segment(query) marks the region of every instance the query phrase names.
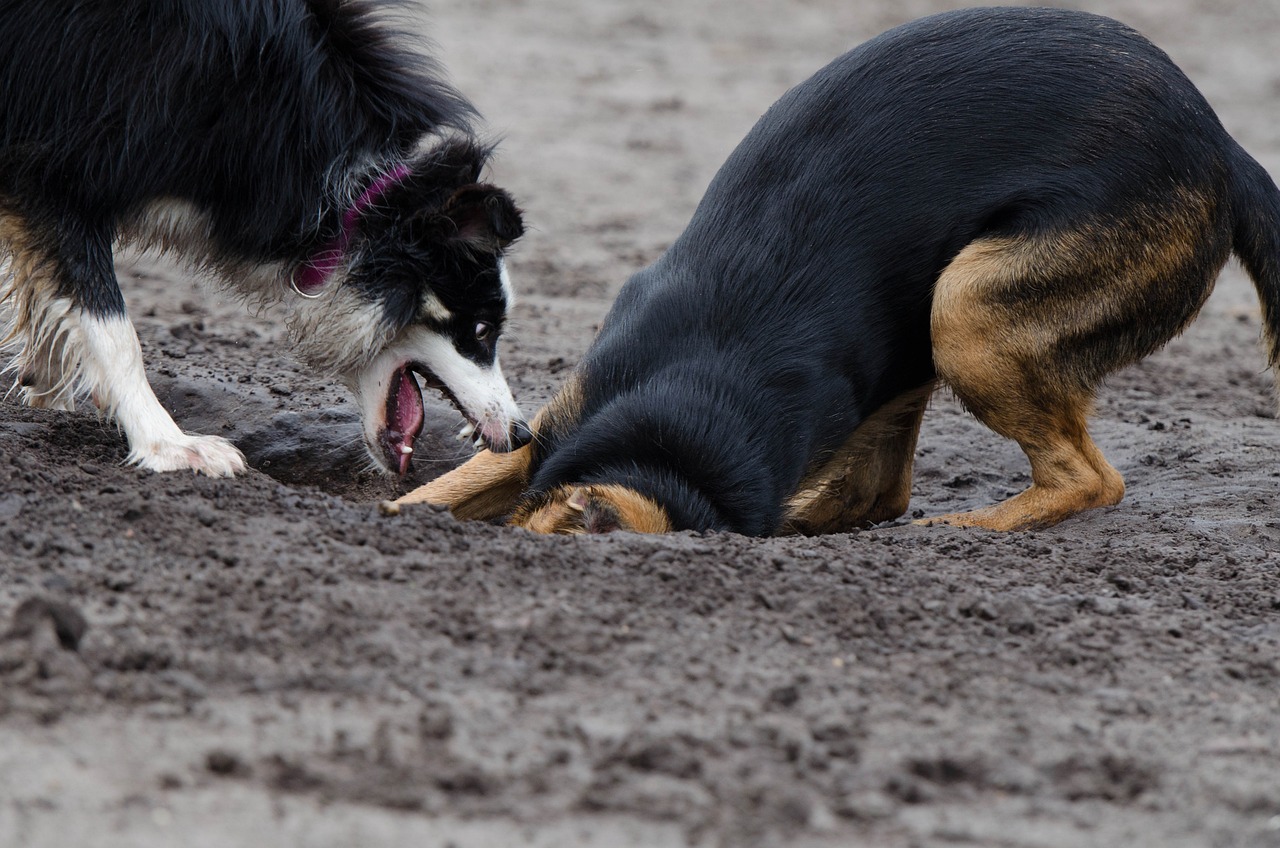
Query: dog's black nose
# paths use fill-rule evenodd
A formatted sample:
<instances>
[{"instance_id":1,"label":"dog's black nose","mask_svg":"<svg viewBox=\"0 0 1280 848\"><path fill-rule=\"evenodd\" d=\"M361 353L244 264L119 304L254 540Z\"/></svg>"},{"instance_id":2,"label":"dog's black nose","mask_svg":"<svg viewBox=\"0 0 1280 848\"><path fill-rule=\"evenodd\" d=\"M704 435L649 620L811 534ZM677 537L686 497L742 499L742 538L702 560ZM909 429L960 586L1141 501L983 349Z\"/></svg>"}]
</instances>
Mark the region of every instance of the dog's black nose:
<instances>
[{"instance_id":1,"label":"dog's black nose","mask_svg":"<svg viewBox=\"0 0 1280 848\"><path fill-rule=\"evenodd\" d=\"M527 423L522 420L518 420L512 424L509 436L512 451L518 449L533 441L533 433Z\"/></svg>"}]
</instances>

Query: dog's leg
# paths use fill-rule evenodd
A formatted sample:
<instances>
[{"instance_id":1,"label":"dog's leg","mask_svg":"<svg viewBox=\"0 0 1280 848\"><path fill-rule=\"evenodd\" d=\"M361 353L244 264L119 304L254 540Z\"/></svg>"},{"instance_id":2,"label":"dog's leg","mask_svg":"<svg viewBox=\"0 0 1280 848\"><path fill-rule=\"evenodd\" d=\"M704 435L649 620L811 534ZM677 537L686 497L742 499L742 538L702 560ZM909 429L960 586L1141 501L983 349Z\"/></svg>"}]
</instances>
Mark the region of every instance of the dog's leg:
<instances>
[{"instance_id":1,"label":"dog's leg","mask_svg":"<svg viewBox=\"0 0 1280 848\"><path fill-rule=\"evenodd\" d=\"M72 304L68 298L58 296L52 263L35 246L21 217L9 209L0 208L0 315L5 332L0 347L10 357L2 372L14 380L7 393L17 392L25 404L38 408L72 410L75 405L75 387L72 380L64 378L76 356L68 343L67 323Z\"/></svg>"},{"instance_id":2,"label":"dog's leg","mask_svg":"<svg viewBox=\"0 0 1280 848\"><path fill-rule=\"evenodd\" d=\"M459 467L399 498L395 503L400 505L426 503L447 506L456 517L467 520L490 520L507 515L512 511L528 483L531 458L531 446L527 445L517 450L505 454L483 450Z\"/></svg>"},{"instance_id":3,"label":"dog's leg","mask_svg":"<svg viewBox=\"0 0 1280 848\"><path fill-rule=\"evenodd\" d=\"M951 383L962 400L972 408L981 420L999 434L1016 440L1030 461L1032 485L1025 491L996 505L966 513L949 514L916 522L998 530L1027 529L1050 526L1077 513L1090 509L1119 503L1126 491L1122 477L1105 459L1087 432L1087 420L1093 397L1084 394L1062 395L1052 407L1037 407L1025 401L1034 396L1036 387L1029 385L1006 385L1012 393L1026 392L1021 398L1010 403L980 411L971 401L970 383Z\"/></svg>"},{"instance_id":4,"label":"dog's leg","mask_svg":"<svg viewBox=\"0 0 1280 848\"><path fill-rule=\"evenodd\" d=\"M139 340L127 315L95 315L87 312L80 317L83 342L82 374L85 385L98 408L114 418L125 433L131 449L127 460L153 471L191 470L215 477L231 476L245 469L244 457L236 447L221 437L183 433L157 399L146 378Z\"/></svg>"},{"instance_id":5,"label":"dog's leg","mask_svg":"<svg viewBox=\"0 0 1280 848\"><path fill-rule=\"evenodd\" d=\"M576 380L571 380L535 417L532 422L533 442L506 454L482 450L462 465L430 481L393 502L399 505L423 503L447 506L456 517L465 520L489 521L511 514L530 481L535 448L540 438L557 426L567 422L570 415L576 417L581 402Z\"/></svg>"},{"instance_id":6,"label":"dog's leg","mask_svg":"<svg viewBox=\"0 0 1280 848\"><path fill-rule=\"evenodd\" d=\"M1002 305L994 294L1021 283L1008 277L1018 266L1018 245L993 243L972 244L955 259L937 283L932 314L934 357L939 376L948 383L965 406L990 428L1020 445L1031 465L1032 485L1024 492L989 508L925 519L917 523L1009 530L1049 526L1083 510L1118 503L1125 492L1122 477L1102 456L1087 433L1086 422L1093 399L1093 384L1072 378L1056 357L1067 327L1055 326L1028 304Z\"/></svg>"},{"instance_id":7,"label":"dog's leg","mask_svg":"<svg viewBox=\"0 0 1280 848\"><path fill-rule=\"evenodd\" d=\"M1170 200L1163 208L1141 208L1129 218L1051 234L983 239L964 248L939 279L932 308L932 335L936 369L970 411L997 433L1016 440L1030 461L1032 484L1027 490L993 507L928 519L921 522L1011 530L1050 526L1083 510L1119 503L1125 491L1121 475L1107 462L1088 434L1087 423L1097 385L1106 374L1154 351L1189 323L1205 300L1229 250L1229 234L1212 201L1186 193Z\"/></svg>"},{"instance_id":8,"label":"dog's leg","mask_svg":"<svg viewBox=\"0 0 1280 848\"><path fill-rule=\"evenodd\" d=\"M457 468L427 483L394 502L400 504L430 503L447 506L456 517L468 520L490 520L509 515L515 508L531 479L534 452L549 437L562 435L572 430L580 416L583 401L580 375L574 374L530 422L534 438L530 444L505 454L484 450Z\"/></svg>"},{"instance_id":9,"label":"dog's leg","mask_svg":"<svg viewBox=\"0 0 1280 848\"><path fill-rule=\"evenodd\" d=\"M933 387L932 383L901 395L883 406L861 423L835 455L806 479L788 502L782 532L809 535L844 532L901 516L909 504L914 453L922 417Z\"/></svg>"},{"instance_id":10,"label":"dog's leg","mask_svg":"<svg viewBox=\"0 0 1280 848\"><path fill-rule=\"evenodd\" d=\"M13 271L6 293L13 316L10 336L20 349L14 360L24 400L33 405L71 409L77 395L88 395L103 413L114 418L126 435L130 448L128 461L154 471L190 469L212 476L229 476L245 468L243 455L224 438L184 434L158 401L146 378L139 341L128 317L113 269L110 228L90 226L63 220L54 227L49 247L23 229L21 239L11 238L18 225L6 226L7 240L14 252Z\"/></svg>"}]
</instances>

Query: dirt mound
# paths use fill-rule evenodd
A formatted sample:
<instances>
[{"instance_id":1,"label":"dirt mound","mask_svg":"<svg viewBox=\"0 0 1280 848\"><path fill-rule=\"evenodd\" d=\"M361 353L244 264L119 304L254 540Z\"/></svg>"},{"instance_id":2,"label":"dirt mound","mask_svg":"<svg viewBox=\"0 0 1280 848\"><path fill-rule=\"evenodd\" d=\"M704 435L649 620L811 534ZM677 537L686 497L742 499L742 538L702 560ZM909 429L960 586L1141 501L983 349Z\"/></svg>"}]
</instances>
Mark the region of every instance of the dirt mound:
<instances>
[{"instance_id":1,"label":"dirt mound","mask_svg":"<svg viewBox=\"0 0 1280 848\"><path fill-rule=\"evenodd\" d=\"M288 353L279 327L220 298L168 266L134 256L119 264L158 392L186 427L235 439L256 469L236 481L146 474L123 466L123 439L88 410L71 416L0 405L0 845L212 845L983 845L1280 846L1280 436L1252 290L1231 268L1197 324L1161 354L1114 377L1099 400L1096 440L1129 483L1125 502L1040 532L999 535L893 523L860 534L758 541L724 534L545 539L416 507L385 517L374 504L458 463L457 416L433 403L415 475L399 485L367 472L353 409L341 390L309 376ZM546 399L584 348L618 285L677 235L714 169L768 103L840 51L885 27L948 4L761 0L645 5L488 2L436 8L431 29L455 75L506 138L495 176L522 200L534 229L512 266L521 299L502 356L518 398L530 409ZM1125 1L1104 10L1145 30L1188 70L1247 148L1280 173L1280 142L1272 129L1280 16L1266 3ZM941 396L927 414L917 460L913 515L978 507L1028 485L1023 456Z\"/></svg>"}]
</instances>

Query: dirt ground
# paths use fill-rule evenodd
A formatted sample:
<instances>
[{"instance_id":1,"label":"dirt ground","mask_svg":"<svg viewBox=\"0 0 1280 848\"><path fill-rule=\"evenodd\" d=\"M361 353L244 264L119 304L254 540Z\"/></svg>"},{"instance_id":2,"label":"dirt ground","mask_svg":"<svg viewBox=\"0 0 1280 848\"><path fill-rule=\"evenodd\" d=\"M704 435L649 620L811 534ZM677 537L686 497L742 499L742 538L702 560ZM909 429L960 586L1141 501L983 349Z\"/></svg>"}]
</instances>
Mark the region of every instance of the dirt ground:
<instances>
[{"instance_id":1,"label":"dirt ground","mask_svg":"<svg viewBox=\"0 0 1280 848\"><path fill-rule=\"evenodd\" d=\"M894 524L827 538L754 540L725 534L564 539L460 522L425 507L383 518L373 504L459 462L456 414L434 398L416 472L401 488L366 471L351 402L292 358L280 327L152 257L122 257L118 264L158 393L188 429L231 436L255 468L235 481L146 474L123 465L123 438L93 415L0 408L0 846L609 846L1280 846L1280 433L1252 287L1233 265L1194 327L1160 354L1113 377L1099 400L1094 434L1129 485L1124 502L1045 531L1002 535ZM952 6L939 0L473 0L437 4L422 27L503 143L494 176L520 198L532 229L511 264L521 300L501 354L520 402L536 409L584 349L618 286L677 236L716 167L770 102L847 47L904 20ZM1243 0L1120 0L1084 4L1137 26L1174 55L1247 149L1280 175L1280 3ZM987 505L1028 485L1020 452L939 396L920 437L912 515Z\"/></svg>"}]
</instances>

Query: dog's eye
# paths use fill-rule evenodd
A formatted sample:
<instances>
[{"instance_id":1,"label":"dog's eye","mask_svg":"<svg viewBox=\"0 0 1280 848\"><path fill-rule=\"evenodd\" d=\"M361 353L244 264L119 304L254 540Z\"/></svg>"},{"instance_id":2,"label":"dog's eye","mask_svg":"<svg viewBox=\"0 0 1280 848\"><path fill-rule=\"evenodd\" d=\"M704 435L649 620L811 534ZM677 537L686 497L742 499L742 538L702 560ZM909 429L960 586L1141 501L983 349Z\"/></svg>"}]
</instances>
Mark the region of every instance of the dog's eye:
<instances>
[{"instance_id":1,"label":"dog's eye","mask_svg":"<svg viewBox=\"0 0 1280 848\"><path fill-rule=\"evenodd\" d=\"M495 330L491 323L481 321L476 324L474 332L477 341L484 341L490 338Z\"/></svg>"}]
</instances>

